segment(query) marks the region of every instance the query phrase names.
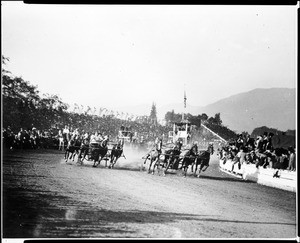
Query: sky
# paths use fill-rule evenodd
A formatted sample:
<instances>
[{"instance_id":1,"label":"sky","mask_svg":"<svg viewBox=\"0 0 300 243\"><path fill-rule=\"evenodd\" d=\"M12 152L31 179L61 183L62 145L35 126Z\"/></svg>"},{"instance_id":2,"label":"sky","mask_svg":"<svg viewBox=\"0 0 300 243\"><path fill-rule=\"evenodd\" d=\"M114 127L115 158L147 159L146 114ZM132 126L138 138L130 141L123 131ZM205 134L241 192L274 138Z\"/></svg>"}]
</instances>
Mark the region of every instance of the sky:
<instances>
[{"instance_id":1,"label":"sky","mask_svg":"<svg viewBox=\"0 0 300 243\"><path fill-rule=\"evenodd\" d=\"M36 86L41 93L57 94L63 101L71 105L76 104L93 107L105 107L117 110L120 107L155 103L157 107L173 103L182 103L185 89L188 106L205 106L226 97L258 88L296 88L297 6L260 5L146 5L65 5L25 4L21 2L1 2L2 6L2 55L11 59L6 67L16 76L20 76L25 80Z\"/></svg>"}]
</instances>

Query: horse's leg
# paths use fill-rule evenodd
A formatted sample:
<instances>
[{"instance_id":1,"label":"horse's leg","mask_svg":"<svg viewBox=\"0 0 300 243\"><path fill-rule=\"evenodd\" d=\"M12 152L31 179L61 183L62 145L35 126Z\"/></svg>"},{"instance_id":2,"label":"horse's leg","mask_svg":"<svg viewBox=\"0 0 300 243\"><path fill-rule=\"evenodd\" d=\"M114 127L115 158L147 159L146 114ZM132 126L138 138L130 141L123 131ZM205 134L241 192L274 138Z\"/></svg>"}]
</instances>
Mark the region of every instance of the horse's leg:
<instances>
[{"instance_id":1,"label":"horse's leg","mask_svg":"<svg viewBox=\"0 0 300 243\"><path fill-rule=\"evenodd\" d=\"M115 156L115 157L112 167L114 167L116 163L119 158L120 157Z\"/></svg>"},{"instance_id":2,"label":"horse's leg","mask_svg":"<svg viewBox=\"0 0 300 243\"><path fill-rule=\"evenodd\" d=\"M155 173L155 169L156 167L159 174L158 167L159 169L158 162L159 164L159 160L160 159L156 158L153 168L153 174Z\"/></svg>"},{"instance_id":3,"label":"horse's leg","mask_svg":"<svg viewBox=\"0 0 300 243\"><path fill-rule=\"evenodd\" d=\"M105 159L105 169L107 166L107 159ZM104 158L106 156L104 155L102 158Z\"/></svg>"},{"instance_id":4,"label":"horse's leg","mask_svg":"<svg viewBox=\"0 0 300 243\"><path fill-rule=\"evenodd\" d=\"M167 165L165 170L163 170L163 176L165 176L167 171L170 166L171 162L171 158L169 158L168 161Z\"/></svg>"},{"instance_id":5,"label":"horse's leg","mask_svg":"<svg viewBox=\"0 0 300 243\"><path fill-rule=\"evenodd\" d=\"M206 171L206 170L209 166L209 164L207 164L205 168L205 169L202 170L202 172Z\"/></svg>"},{"instance_id":6,"label":"horse's leg","mask_svg":"<svg viewBox=\"0 0 300 243\"><path fill-rule=\"evenodd\" d=\"M86 153L85 154L85 149L83 148L79 150L78 159L77 157L77 162L78 164L82 164L83 161Z\"/></svg>"},{"instance_id":7,"label":"horse's leg","mask_svg":"<svg viewBox=\"0 0 300 243\"><path fill-rule=\"evenodd\" d=\"M141 164L140 171L143 171L144 169L144 164L145 166L147 159L148 161L149 153L145 158L145 159ZM143 159L143 158L142 157L142 159Z\"/></svg>"},{"instance_id":8,"label":"horse's leg","mask_svg":"<svg viewBox=\"0 0 300 243\"><path fill-rule=\"evenodd\" d=\"M194 166L195 166L194 172L194 176L196 176L196 174L199 162L198 163L198 159L196 159L195 162Z\"/></svg>"},{"instance_id":9,"label":"horse's leg","mask_svg":"<svg viewBox=\"0 0 300 243\"><path fill-rule=\"evenodd\" d=\"M92 167L98 167L96 166L100 165L101 159L102 161L102 156L99 156L98 160L96 157L94 160L94 166Z\"/></svg>"},{"instance_id":10,"label":"horse's leg","mask_svg":"<svg viewBox=\"0 0 300 243\"><path fill-rule=\"evenodd\" d=\"M115 160L113 165L114 167L116 163L122 155L123 153L123 151L121 152L115 156Z\"/></svg>"},{"instance_id":11,"label":"horse's leg","mask_svg":"<svg viewBox=\"0 0 300 243\"><path fill-rule=\"evenodd\" d=\"M70 159L71 160L74 153L75 152L70 152L69 160Z\"/></svg>"},{"instance_id":12,"label":"horse's leg","mask_svg":"<svg viewBox=\"0 0 300 243\"><path fill-rule=\"evenodd\" d=\"M82 164L81 157L82 159L82 150L81 148L78 154L77 160L77 164Z\"/></svg>"},{"instance_id":13,"label":"horse's leg","mask_svg":"<svg viewBox=\"0 0 300 243\"><path fill-rule=\"evenodd\" d=\"M100 161L101 162L103 158L100 154L98 161L98 165L96 166L100 165ZM105 167L107 167L107 164L106 164L105 163ZM107 160L106 162L107 163Z\"/></svg>"},{"instance_id":14,"label":"horse's leg","mask_svg":"<svg viewBox=\"0 0 300 243\"><path fill-rule=\"evenodd\" d=\"M111 153L110 158L109 164L108 168L112 168L113 162L113 158L114 160L113 155L113 153Z\"/></svg>"},{"instance_id":15,"label":"horse's leg","mask_svg":"<svg viewBox=\"0 0 300 243\"><path fill-rule=\"evenodd\" d=\"M145 159L144 162L145 165L147 163L145 162L149 159L150 155L151 154L148 154Z\"/></svg>"},{"instance_id":16,"label":"horse's leg","mask_svg":"<svg viewBox=\"0 0 300 243\"><path fill-rule=\"evenodd\" d=\"M192 161L191 168L191 172L194 172L193 168L195 164L195 160L193 163Z\"/></svg>"},{"instance_id":17,"label":"horse's leg","mask_svg":"<svg viewBox=\"0 0 300 243\"><path fill-rule=\"evenodd\" d=\"M152 164L153 162L153 158L151 154L149 154L146 158L145 162L148 158L150 161L148 169L148 172L146 173L150 173Z\"/></svg>"},{"instance_id":18,"label":"horse's leg","mask_svg":"<svg viewBox=\"0 0 300 243\"><path fill-rule=\"evenodd\" d=\"M155 171L155 167L157 166L158 157L154 157L153 160L154 163L153 166L152 174L154 175Z\"/></svg>"},{"instance_id":19,"label":"horse's leg","mask_svg":"<svg viewBox=\"0 0 300 243\"><path fill-rule=\"evenodd\" d=\"M154 157L150 156L150 161L148 169L148 172L146 173L150 173L151 171L151 167L153 162L153 158Z\"/></svg>"},{"instance_id":20,"label":"horse's leg","mask_svg":"<svg viewBox=\"0 0 300 243\"><path fill-rule=\"evenodd\" d=\"M97 167L96 164L97 160L94 159L94 162L93 167Z\"/></svg>"},{"instance_id":21,"label":"horse's leg","mask_svg":"<svg viewBox=\"0 0 300 243\"><path fill-rule=\"evenodd\" d=\"M70 155L72 155L70 151L68 151L67 154L67 161L66 162L70 159Z\"/></svg>"},{"instance_id":22,"label":"horse's leg","mask_svg":"<svg viewBox=\"0 0 300 243\"><path fill-rule=\"evenodd\" d=\"M112 163L111 167L112 169L115 165L120 156L116 155L115 155L113 160Z\"/></svg>"},{"instance_id":23,"label":"horse's leg","mask_svg":"<svg viewBox=\"0 0 300 243\"><path fill-rule=\"evenodd\" d=\"M183 161L181 162L181 158L178 157L176 160L176 162L178 165L177 165L177 168L179 170L183 168ZM180 165L181 164L181 167L179 167ZM180 163L181 162L181 163Z\"/></svg>"},{"instance_id":24,"label":"horse's leg","mask_svg":"<svg viewBox=\"0 0 300 243\"><path fill-rule=\"evenodd\" d=\"M155 164L157 168L158 173L159 175L159 168L161 160L160 161L160 156L158 156Z\"/></svg>"},{"instance_id":25,"label":"horse's leg","mask_svg":"<svg viewBox=\"0 0 300 243\"><path fill-rule=\"evenodd\" d=\"M163 161L162 168L165 168L166 164L167 164L168 158L166 155Z\"/></svg>"},{"instance_id":26,"label":"horse's leg","mask_svg":"<svg viewBox=\"0 0 300 243\"><path fill-rule=\"evenodd\" d=\"M89 149L85 149L83 155L82 159L81 160L83 163L84 159L86 159L87 154L88 156Z\"/></svg>"},{"instance_id":27,"label":"horse's leg","mask_svg":"<svg viewBox=\"0 0 300 243\"><path fill-rule=\"evenodd\" d=\"M113 168L115 163L116 157L114 156L111 161L110 163L110 167Z\"/></svg>"},{"instance_id":28,"label":"horse's leg","mask_svg":"<svg viewBox=\"0 0 300 243\"><path fill-rule=\"evenodd\" d=\"M95 151L93 151L92 154L92 156L94 163L93 167L97 167L100 163L99 160L99 158ZM97 162L97 166L96 164Z\"/></svg>"},{"instance_id":29,"label":"horse's leg","mask_svg":"<svg viewBox=\"0 0 300 243\"><path fill-rule=\"evenodd\" d=\"M75 157L77 153L76 149L72 155L73 158L72 159L73 163L75 158Z\"/></svg>"},{"instance_id":30,"label":"horse's leg","mask_svg":"<svg viewBox=\"0 0 300 243\"><path fill-rule=\"evenodd\" d=\"M184 169L184 177L186 177L188 166L186 166L182 169Z\"/></svg>"},{"instance_id":31,"label":"horse's leg","mask_svg":"<svg viewBox=\"0 0 300 243\"><path fill-rule=\"evenodd\" d=\"M65 155L65 162L67 162L69 157L69 151L66 150Z\"/></svg>"},{"instance_id":32,"label":"horse's leg","mask_svg":"<svg viewBox=\"0 0 300 243\"><path fill-rule=\"evenodd\" d=\"M200 176L202 169L204 166L203 161L200 165L199 170L199 175L198 173L197 177L200 178Z\"/></svg>"},{"instance_id":33,"label":"horse's leg","mask_svg":"<svg viewBox=\"0 0 300 243\"><path fill-rule=\"evenodd\" d=\"M234 168L234 166L237 162L238 161L234 161L232 165L231 171L233 172Z\"/></svg>"}]
</instances>

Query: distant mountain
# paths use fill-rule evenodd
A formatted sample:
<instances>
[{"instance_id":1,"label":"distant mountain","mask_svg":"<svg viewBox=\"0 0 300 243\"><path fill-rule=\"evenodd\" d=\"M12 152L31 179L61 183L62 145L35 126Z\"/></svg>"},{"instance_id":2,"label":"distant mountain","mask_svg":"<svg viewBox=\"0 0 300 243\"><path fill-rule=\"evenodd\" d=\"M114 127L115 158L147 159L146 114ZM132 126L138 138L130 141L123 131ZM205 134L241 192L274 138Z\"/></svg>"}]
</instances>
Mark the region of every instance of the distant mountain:
<instances>
[{"instance_id":1,"label":"distant mountain","mask_svg":"<svg viewBox=\"0 0 300 243\"><path fill-rule=\"evenodd\" d=\"M291 129L295 129L296 109L296 101L295 97L296 93L296 89L284 88L272 88L268 89L255 89L248 92L237 94L221 100L212 104L206 106L201 109L201 112L203 112L210 116L220 112L223 123L231 129L238 132L247 131L251 133L254 128L265 126L284 131Z\"/></svg>"},{"instance_id":2,"label":"distant mountain","mask_svg":"<svg viewBox=\"0 0 300 243\"><path fill-rule=\"evenodd\" d=\"M236 132L246 131L250 133L257 127L265 126L283 131L296 129L296 95L296 89L286 88L272 88L268 89L255 89L248 92L240 93L220 100L206 106L192 106L187 104L186 110L183 106L183 103L171 104L161 106L157 105L157 114L160 119L163 118L166 112L174 110L175 113L180 113L184 111L193 115L205 113L209 116L213 116L217 113L219 113L223 122L223 125ZM129 107L123 107L118 110L139 115L150 115L151 108L152 104L145 104Z\"/></svg>"}]
</instances>

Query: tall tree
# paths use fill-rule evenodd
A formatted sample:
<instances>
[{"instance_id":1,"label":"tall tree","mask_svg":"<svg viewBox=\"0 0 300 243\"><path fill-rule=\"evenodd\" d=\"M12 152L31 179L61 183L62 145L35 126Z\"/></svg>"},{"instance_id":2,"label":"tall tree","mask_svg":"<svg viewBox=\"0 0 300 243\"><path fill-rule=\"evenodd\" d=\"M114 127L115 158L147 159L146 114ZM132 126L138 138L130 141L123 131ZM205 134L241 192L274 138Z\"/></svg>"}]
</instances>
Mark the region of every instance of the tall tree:
<instances>
[{"instance_id":1,"label":"tall tree","mask_svg":"<svg viewBox=\"0 0 300 243\"><path fill-rule=\"evenodd\" d=\"M151 123L156 124L157 124L157 112L155 103L153 103L151 109L150 115L150 119Z\"/></svg>"},{"instance_id":2,"label":"tall tree","mask_svg":"<svg viewBox=\"0 0 300 243\"><path fill-rule=\"evenodd\" d=\"M208 115L206 113L202 113L201 115L201 119L202 121L206 121L208 119Z\"/></svg>"},{"instance_id":3,"label":"tall tree","mask_svg":"<svg viewBox=\"0 0 300 243\"><path fill-rule=\"evenodd\" d=\"M182 118L182 114L176 113L175 114L174 110L170 111L168 111L165 115L165 119L167 122L168 123L180 122Z\"/></svg>"},{"instance_id":4,"label":"tall tree","mask_svg":"<svg viewBox=\"0 0 300 243\"><path fill-rule=\"evenodd\" d=\"M216 113L214 119L216 125L221 125L222 123L222 121L220 117L220 113Z\"/></svg>"}]
</instances>

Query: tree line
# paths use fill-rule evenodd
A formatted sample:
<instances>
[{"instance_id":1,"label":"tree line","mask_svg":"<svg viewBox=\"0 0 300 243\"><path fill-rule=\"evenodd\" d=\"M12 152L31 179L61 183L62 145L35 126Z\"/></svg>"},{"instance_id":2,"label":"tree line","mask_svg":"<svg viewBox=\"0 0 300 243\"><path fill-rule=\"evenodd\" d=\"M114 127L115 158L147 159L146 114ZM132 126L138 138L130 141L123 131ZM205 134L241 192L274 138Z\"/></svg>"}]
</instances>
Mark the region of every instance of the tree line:
<instances>
[{"instance_id":1,"label":"tree line","mask_svg":"<svg viewBox=\"0 0 300 243\"><path fill-rule=\"evenodd\" d=\"M63 101L58 95L46 94L40 94L40 93L36 86L32 85L21 77L16 77L11 74L11 72L5 69L7 62L9 62L9 58L2 56L2 89L3 127L9 127L15 131L22 127L26 129L32 129L32 127L36 127L41 130L48 129L52 127L62 127L67 124L75 124L83 129L88 130L97 129L101 123L104 127L107 120L112 121L113 117L109 116L104 117L98 117L94 115L80 114L72 112L68 112L69 105ZM212 117L208 117L205 113L194 116L188 113L184 116L193 125L200 129L200 124L204 123L211 128L213 128L227 137L234 136L234 133L222 125L222 121L219 112ZM182 118L181 114L175 113L173 109L165 114L165 119L167 123L167 126L175 122L180 122ZM157 113L155 104L153 102L149 117L144 122L153 124L158 128L156 112ZM132 125L136 122L126 122ZM122 124L121 120L118 124Z\"/></svg>"},{"instance_id":2,"label":"tree line","mask_svg":"<svg viewBox=\"0 0 300 243\"><path fill-rule=\"evenodd\" d=\"M2 89L3 127L10 126L14 130L21 128L19 127L29 128L33 126L37 126L41 129L49 128L54 123L58 123L65 119L66 119L66 110L68 109L68 105L62 101L59 96L47 94L41 95L40 94L36 86L32 85L21 77L15 77L8 71L4 68L2 68ZM9 58L2 56L2 67L6 65L9 60Z\"/></svg>"},{"instance_id":3,"label":"tree line","mask_svg":"<svg viewBox=\"0 0 300 243\"><path fill-rule=\"evenodd\" d=\"M195 116L189 113L185 114L185 119L186 119L192 124L190 125L194 125L200 128L201 122L217 125L221 126L222 125L222 121L220 115L220 113L216 113L214 117L208 117L208 115L204 113L200 114ZM180 122L182 118L182 114L176 113L175 114L174 110L167 112L165 115L165 119L167 123L169 123Z\"/></svg>"}]
</instances>

